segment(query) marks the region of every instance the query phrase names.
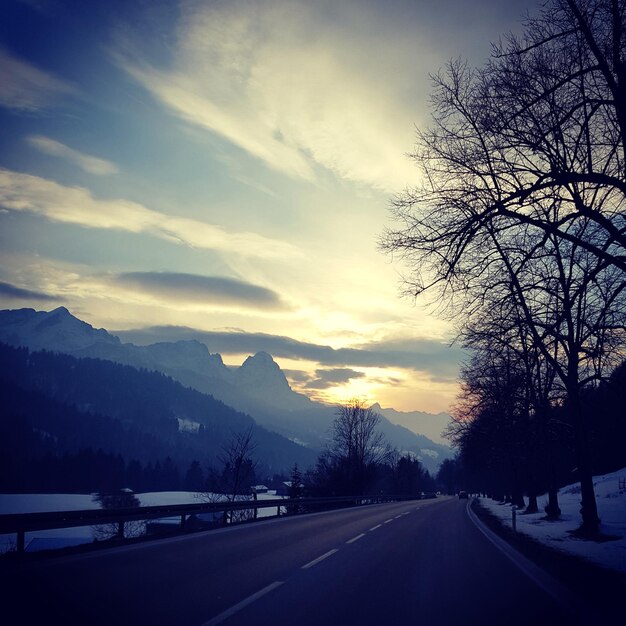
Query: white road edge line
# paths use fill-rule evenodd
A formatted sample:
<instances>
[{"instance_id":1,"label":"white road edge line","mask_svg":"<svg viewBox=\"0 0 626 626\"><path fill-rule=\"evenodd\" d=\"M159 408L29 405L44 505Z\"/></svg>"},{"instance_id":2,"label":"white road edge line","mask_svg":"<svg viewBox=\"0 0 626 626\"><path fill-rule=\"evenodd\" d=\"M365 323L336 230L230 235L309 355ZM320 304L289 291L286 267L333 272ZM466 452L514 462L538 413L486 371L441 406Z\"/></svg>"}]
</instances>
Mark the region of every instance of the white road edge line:
<instances>
[{"instance_id":1,"label":"white road edge line","mask_svg":"<svg viewBox=\"0 0 626 626\"><path fill-rule=\"evenodd\" d=\"M275 582L260 590L208 621L202 624L202 626L216 626L236 613L272 591L278 587L284 584L284 581L275 581Z\"/></svg>"},{"instance_id":2,"label":"white road edge line","mask_svg":"<svg viewBox=\"0 0 626 626\"><path fill-rule=\"evenodd\" d=\"M600 616L594 614L593 609L581 601L557 580L531 561L515 548L487 527L478 517L471 508L471 500L467 502L466 510L470 519L482 534L531 580L558 603L589 625L604 623Z\"/></svg>"},{"instance_id":3,"label":"white road edge line","mask_svg":"<svg viewBox=\"0 0 626 626\"><path fill-rule=\"evenodd\" d=\"M365 533L362 533L358 535L347 541L346 540L346 544L350 544L355 542L361 538L365 536Z\"/></svg>"},{"instance_id":4,"label":"white road edge line","mask_svg":"<svg viewBox=\"0 0 626 626\"><path fill-rule=\"evenodd\" d=\"M369 529L370 532L375 530L381 527L382 525L383 524L378 524L373 527Z\"/></svg>"},{"instance_id":5,"label":"white road edge line","mask_svg":"<svg viewBox=\"0 0 626 626\"><path fill-rule=\"evenodd\" d=\"M400 519L398 518L402 517L403 514L400 514L394 517L396 518L393 519Z\"/></svg>"},{"instance_id":6,"label":"white road edge line","mask_svg":"<svg viewBox=\"0 0 626 626\"><path fill-rule=\"evenodd\" d=\"M386 520L382 523L384 524L387 524L393 521L393 518L391 518Z\"/></svg>"},{"instance_id":7,"label":"white road edge line","mask_svg":"<svg viewBox=\"0 0 626 626\"><path fill-rule=\"evenodd\" d=\"M320 562L325 559L332 555L338 551L338 549L333 549L313 560L301 567L301 569L308 569L312 567Z\"/></svg>"}]
</instances>

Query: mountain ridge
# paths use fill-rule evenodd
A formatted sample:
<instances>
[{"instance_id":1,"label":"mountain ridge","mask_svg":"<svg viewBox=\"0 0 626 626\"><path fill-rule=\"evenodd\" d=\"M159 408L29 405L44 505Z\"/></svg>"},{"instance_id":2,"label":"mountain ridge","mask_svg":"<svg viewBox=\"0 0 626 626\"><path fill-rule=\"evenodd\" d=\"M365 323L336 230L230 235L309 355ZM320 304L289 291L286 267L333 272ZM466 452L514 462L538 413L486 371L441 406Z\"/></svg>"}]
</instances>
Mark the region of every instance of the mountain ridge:
<instances>
[{"instance_id":1,"label":"mountain ridge","mask_svg":"<svg viewBox=\"0 0 626 626\"><path fill-rule=\"evenodd\" d=\"M231 407L252 416L260 424L299 444L318 450L323 449L328 442L330 429L337 407L320 404L292 390L283 372L268 352L259 352L247 358L242 365L234 369L228 368L218 353L212 353L204 343L192 339L173 342L159 342L145 346L125 343L104 329L97 329L72 315L64 306L49 312L38 312L33 309L21 309L14 311L0 311L0 340L10 344L65 353L80 358L99 358L138 368L157 371L167 375L186 386L210 395ZM385 413L391 411L392 417L400 413L385 409L380 411L381 417L380 428L393 446L416 455L430 471L435 471L442 460L451 456L451 450L444 444L434 441L425 434L413 432L403 424L394 423Z\"/></svg>"}]
</instances>

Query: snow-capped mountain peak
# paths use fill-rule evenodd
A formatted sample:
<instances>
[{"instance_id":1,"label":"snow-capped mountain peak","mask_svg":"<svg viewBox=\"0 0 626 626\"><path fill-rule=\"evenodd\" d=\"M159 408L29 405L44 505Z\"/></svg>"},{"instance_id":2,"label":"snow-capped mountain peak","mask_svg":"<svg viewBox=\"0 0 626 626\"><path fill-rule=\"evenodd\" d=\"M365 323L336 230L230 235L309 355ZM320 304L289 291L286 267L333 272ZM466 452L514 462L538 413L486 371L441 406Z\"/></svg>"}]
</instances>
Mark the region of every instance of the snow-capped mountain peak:
<instances>
[{"instance_id":1,"label":"snow-capped mountain peak","mask_svg":"<svg viewBox=\"0 0 626 626\"><path fill-rule=\"evenodd\" d=\"M96 329L89 324L75 317L64 307L59 307L49 312L24 309L10 311L0 311L0 340L8 343L27 346L33 349L43 349L62 352L77 350L99 343L119 345L120 340L103 329Z\"/></svg>"}]
</instances>

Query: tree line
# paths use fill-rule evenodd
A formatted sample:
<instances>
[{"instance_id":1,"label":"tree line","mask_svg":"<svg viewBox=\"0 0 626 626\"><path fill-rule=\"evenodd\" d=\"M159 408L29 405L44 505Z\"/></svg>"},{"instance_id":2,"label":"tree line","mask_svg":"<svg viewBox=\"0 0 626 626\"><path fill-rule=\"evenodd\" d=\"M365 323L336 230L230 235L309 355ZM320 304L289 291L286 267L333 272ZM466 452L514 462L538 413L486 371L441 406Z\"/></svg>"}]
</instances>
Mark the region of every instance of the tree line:
<instances>
[{"instance_id":1,"label":"tree line","mask_svg":"<svg viewBox=\"0 0 626 626\"><path fill-rule=\"evenodd\" d=\"M436 482L414 454L393 449L378 428L382 417L357 398L343 405L338 405L330 433L330 441L326 449L319 455L315 466L303 474L301 481L302 489L307 495L320 496L400 494L414 497L424 492L436 492ZM292 485L300 481L292 476Z\"/></svg>"},{"instance_id":2,"label":"tree line","mask_svg":"<svg viewBox=\"0 0 626 626\"><path fill-rule=\"evenodd\" d=\"M215 465L221 450L233 433L252 428L258 447L257 455L264 476L286 471L295 460L304 465L315 460L315 453L257 425L250 416L240 413L209 396L183 386L164 375L97 359L80 359L67 355L42 351L34 352L0 343L0 464L4 489L15 492L18 485L29 485L28 490L56 491L69 489L78 479L71 479L63 469L66 463L63 458L80 457L87 450L115 457L120 455L126 465L134 459L144 468L163 464L169 456L183 484L188 467L195 459L202 463L204 475L211 463ZM135 483L165 490L171 481L157 481L146 478ZM83 482L89 492L101 489L100 481ZM46 476L42 460L46 456L46 467L57 468ZM91 477L91 470L85 465L84 474Z\"/></svg>"},{"instance_id":3,"label":"tree line","mask_svg":"<svg viewBox=\"0 0 626 626\"><path fill-rule=\"evenodd\" d=\"M495 488L497 481L519 504L526 493L532 507L537 491L547 488L551 495L548 514L559 515L554 497L559 484L575 476L581 487L581 533L594 535L600 525L592 479L598 461L594 457L594 433L603 429L603 418L588 400L602 395L609 379L624 358L626 342L626 4L612 0L550 0L535 17L526 19L520 36L509 35L494 47L490 61L476 69L459 59L451 62L433 78L433 125L417 132L416 148L412 156L418 168L420 184L396 196L391 209L397 226L385 232L382 247L402 256L412 270L405 288L413 297L428 293L455 324L457 341L472 354L461 370L462 391L454 413L455 423L449 434L460 450L463 466ZM623 421L623 407L612 406Z\"/></svg>"}]
</instances>

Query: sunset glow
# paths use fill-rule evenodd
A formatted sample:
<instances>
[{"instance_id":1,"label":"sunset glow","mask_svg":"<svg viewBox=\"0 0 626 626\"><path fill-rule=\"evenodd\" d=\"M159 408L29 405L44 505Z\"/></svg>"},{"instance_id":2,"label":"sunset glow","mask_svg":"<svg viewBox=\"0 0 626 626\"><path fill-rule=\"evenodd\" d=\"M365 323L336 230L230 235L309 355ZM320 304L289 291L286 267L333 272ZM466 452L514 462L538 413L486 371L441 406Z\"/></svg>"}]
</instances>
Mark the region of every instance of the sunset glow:
<instances>
[{"instance_id":1,"label":"sunset glow","mask_svg":"<svg viewBox=\"0 0 626 626\"><path fill-rule=\"evenodd\" d=\"M460 349L450 346L452 329L421 301L400 298L404 268L379 252L378 242L388 220L390 197L416 181L410 158L415 126L428 123L429 73L459 54L480 61L488 55L495 34L515 27L520 14L533 2L520 2L514 11L493 0L478 8L464 2L361 2L224 2L182 1L178 3L92 2L68 6L62 2L7 2L0 8L0 129L0 307L48 310L62 304L87 323L119 333L124 341L151 342L196 337L234 366L260 349L271 353L286 372L294 389L320 400L337 403L354 396L408 410L446 411L455 395Z\"/></svg>"}]
</instances>

